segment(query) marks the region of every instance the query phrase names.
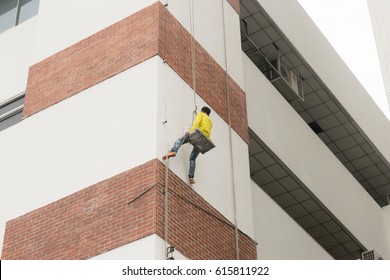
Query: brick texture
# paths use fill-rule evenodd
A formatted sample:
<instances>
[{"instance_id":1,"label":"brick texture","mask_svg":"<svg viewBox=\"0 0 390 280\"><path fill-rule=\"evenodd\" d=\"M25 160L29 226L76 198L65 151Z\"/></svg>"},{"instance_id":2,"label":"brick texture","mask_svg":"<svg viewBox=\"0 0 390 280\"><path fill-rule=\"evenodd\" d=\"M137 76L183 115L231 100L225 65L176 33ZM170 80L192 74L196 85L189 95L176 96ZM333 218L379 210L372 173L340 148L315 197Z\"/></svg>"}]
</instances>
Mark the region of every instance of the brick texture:
<instances>
[{"instance_id":1,"label":"brick texture","mask_svg":"<svg viewBox=\"0 0 390 280\"><path fill-rule=\"evenodd\" d=\"M169 172L169 179L168 183L169 189L169 221L168 242L190 259L236 259L235 234L235 226L219 212L208 203L190 187L172 172ZM239 230L239 245L240 259L257 259L256 246L256 242ZM162 222L164 211L162 202L157 209L159 220L157 224L157 232L160 236L164 237L164 223ZM159 175L160 181L165 177L165 166L159 164ZM159 193L161 201L163 198L163 193Z\"/></svg>"},{"instance_id":2,"label":"brick texture","mask_svg":"<svg viewBox=\"0 0 390 280\"><path fill-rule=\"evenodd\" d=\"M87 259L126 244L155 233L164 239L164 190L165 166L158 160L153 160L144 164L105 180L17 218L7 222L1 259ZM235 259L236 248L235 243L234 226L220 213L209 204L190 187L173 173L169 171L168 242L190 259ZM256 259L256 242L240 231L239 238L240 259Z\"/></svg>"},{"instance_id":3,"label":"brick texture","mask_svg":"<svg viewBox=\"0 0 390 280\"><path fill-rule=\"evenodd\" d=\"M36 64L31 67L29 72L23 116L27 117L35 113L109 78L157 54L159 9L155 5L146 8L115 24L110 26L95 34Z\"/></svg>"},{"instance_id":4,"label":"brick texture","mask_svg":"<svg viewBox=\"0 0 390 280\"><path fill-rule=\"evenodd\" d=\"M29 213L7 222L2 253L2 259L86 259L149 235L156 231L155 215L156 209L156 190L153 189L130 206L126 203L130 200L146 190L155 183L156 171L156 164L152 162L140 166L98 183Z\"/></svg>"},{"instance_id":5,"label":"brick texture","mask_svg":"<svg viewBox=\"0 0 390 280\"><path fill-rule=\"evenodd\" d=\"M228 111L228 100L230 100L231 127L248 143L247 116L245 93L234 81L202 47L197 41L193 40L196 59L195 71L196 81L193 86L192 71L192 50L191 36L159 1L150 6L44 60L30 67L23 116L28 117L63 100L111 77L155 55L160 55L189 86L196 89L197 94L203 98L217 114L218 114L229 124ZM239 1L229 1L234 3Z\"/></svg>"},{"instance_id":6,"label":"brick texture","mask_svg":"<svg viewBox=\"0 0 390 280\"><path fill-rule=\"evenodd\" d=\"M238 0L227 0L228 2L239 15L240 15L240 1Z\"/></svg>"}]
</instances>

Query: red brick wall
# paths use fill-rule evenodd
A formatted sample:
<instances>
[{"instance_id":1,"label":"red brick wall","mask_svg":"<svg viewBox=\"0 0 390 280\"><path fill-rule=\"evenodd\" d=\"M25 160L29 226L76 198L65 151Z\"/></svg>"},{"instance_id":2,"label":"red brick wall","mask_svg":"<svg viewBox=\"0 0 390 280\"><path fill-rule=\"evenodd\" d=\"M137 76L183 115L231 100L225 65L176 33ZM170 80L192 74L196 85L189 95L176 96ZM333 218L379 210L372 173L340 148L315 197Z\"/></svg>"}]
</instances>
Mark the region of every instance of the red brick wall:
<instances>
[{"instance_id":1,"label":"red brick wall","mask_svg":"<svg viewBox=\"0 0 390 280\"><path fill-rule=\"evenodd\" d=\"M153 189L130 206L126 203L156 183L156 162L150 162L98 183L29 213L7 222L2 253L2 259L86 259L149 235L156 231L155 215L156 209L156 189Z\"/></svg>"},{"instance_id":2,"label":"red brick wall","mask_svg":"<svg viewBox=\"0 0 390 280\"><path fill-rule=\"evenodd\" d=\"M107 79L157 54L158 50L158 31L159 11L157 5L152 5L109 27L32 66L29 71L24 110L24 116L27 117Z\"/></svg>"},{"instance_id":3,"label":"red brick wall","mask_svg":"<svg viewBox=\"0 0 390 280\"><path fill-rule=\"evenodd\" d=\"M191 36L159 1L154 4L54 55L34 65L30 68L24 108L24 116L27 117L84 90L117 74L155 55L160 55L177 73L177 74L193 88L192 69ZM231 105L232 127L248 144L247 115L245 94L198 42L194 41L196 56L196 91L210 106L219 115L228 123L228 110L227 95L230 94Z\"/></svg>"},{"instance_id":4,"label":"red brick wall","mask_svg":"<svg viewBox=\"0 0 390 280\"><path fill-rule=\"evenodd\" d=\"M229 3L238 14L240 15L240 1L238 0L227 0Z\"/></svg>"},{"instance_id":5,"label":"red brick wall","mask_svg":"<svg viewBox=\"0 0 390 280\"><path fill-rule=\"evenodd\" d=\"M169 188L169 228L168 237L169 243L174 245L177 250L181 252L190 259L236 259L235 226L228 220L178 177L174 173L170 172L168 184ZM240 259L257 259L256 242L239 230L239 243ZM162 202L158 211L161 222L157 224L157 233L164 238L163 207ZM159 164L159 180L162 181L165 176L165 166ZM160 199L163 200L163 194L160 192Z\"/></svg>"},{"instance_id":6,"label":"red brick wall","mask_svg":"<svg viewBox=\"0 0 390 280\"><path fill-rule=\"evenodd\" d=\"M164 239L164 190L165 166L158 160L153 160L142 165L91 186L17 218L7 222L1 259L87 259L126 244L155 233ZM169 180L169 242L179 251L191 259L235 259L235 243L234 226L220 213L209 204L190 187L170 171ZM240 259L256 259L256 243L240 231Z\"/></svg>"}]
</instances>

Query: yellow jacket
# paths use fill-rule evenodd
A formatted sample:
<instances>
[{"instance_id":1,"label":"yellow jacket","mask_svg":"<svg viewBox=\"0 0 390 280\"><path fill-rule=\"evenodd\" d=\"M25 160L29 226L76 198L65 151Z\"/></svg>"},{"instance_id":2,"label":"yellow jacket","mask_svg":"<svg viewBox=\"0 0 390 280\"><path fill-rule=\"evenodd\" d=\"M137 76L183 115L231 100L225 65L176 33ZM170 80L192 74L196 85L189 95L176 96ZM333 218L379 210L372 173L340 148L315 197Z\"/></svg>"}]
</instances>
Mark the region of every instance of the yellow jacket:
<instances>
[{"instance_id":1,"label":"yellow jacket","mask_svg":"<svg viewBox=\"0 0 390 280\"><path fill-rule=\"evenodd\" d=\"M189 132L191 132L197 129L201 130L209 139L211 135L211 131L212 125L213 125L211 120L207 114L203 112L199 112L196 117L190 129L189 128Z\"/></svg>"}]
</instances>

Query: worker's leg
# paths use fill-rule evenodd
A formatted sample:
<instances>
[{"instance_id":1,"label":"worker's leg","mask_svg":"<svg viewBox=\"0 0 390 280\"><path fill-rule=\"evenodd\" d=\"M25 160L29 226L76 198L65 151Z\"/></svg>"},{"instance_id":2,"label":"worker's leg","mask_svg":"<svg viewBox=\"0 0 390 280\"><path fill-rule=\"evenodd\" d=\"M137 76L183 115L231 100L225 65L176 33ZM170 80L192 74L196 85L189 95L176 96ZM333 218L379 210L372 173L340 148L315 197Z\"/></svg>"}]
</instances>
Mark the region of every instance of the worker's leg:
<instances>
[{"instance_id":1,"label":"worker's leg","mask_svg":"<svg viewBox=\"0 0 390 280\"><path fill-rule=\"evenodd\" d=\"M188 139L184 136L183 136L176 140L176 141L171 149L167 154L162 157L163 160L166 160L168 158L175 157L176 155L176 154L181 146L182 145L188 143Z\"/></svg>"},{"instance_id":2,"label":"worker's leg","mask_svg":"<svg viewBox=\"0 0 390 280\"><path fill-rule=\"evenodd\" d=\"M182 145L188 143L188 139L184 136L183 136L178 139L177 139L172 148L171 151L177 153L179 149L181 146Z\"/></svg>"},{"instance_id":3,"label":"worker's leg","mask_svg":"<svg viewBox=\"0 0 390 280\"><path fill-rule=\"evenodd\" d=\"M189 178L194 178L194 176L196 165L196 159L200 152L196 147L194 147L190 155L189 162Z\"/></svg>"}]
</instances>

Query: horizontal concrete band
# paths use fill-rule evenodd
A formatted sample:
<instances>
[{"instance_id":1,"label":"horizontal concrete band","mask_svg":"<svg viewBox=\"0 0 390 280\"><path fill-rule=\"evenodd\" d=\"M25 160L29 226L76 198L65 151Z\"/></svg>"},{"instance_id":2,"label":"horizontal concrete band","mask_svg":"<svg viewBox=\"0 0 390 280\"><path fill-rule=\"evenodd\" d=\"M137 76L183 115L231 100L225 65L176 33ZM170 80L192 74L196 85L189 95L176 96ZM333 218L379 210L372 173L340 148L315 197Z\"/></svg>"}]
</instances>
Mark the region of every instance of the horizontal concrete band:
<instances>
[{"instance_id":1,"label":"horizontal concrete band","mask_svg":"<svg viewBox=\"0 0 390 280\"><path fill-rule=\"evenodd\" d=\"M244 141L248 143L248 133L246 97L244 92L224 70L174 17L160 2L156 3L108 27L48 58L30 67L23 116L28 117L111 77L154 56L158 55L167 62L172 69L191 87L196 89L196 93L206 101L214 111L232 127ZM195 65L192 64L192 51L195 51ZM193 69L195 73L195 85L193 81Z\"/></svg>"},{"instance_id":2,"label":"horizontal concrete band","mask_svg":"<svg viewBox=\"0 0 390 280\"><path fill-rule=\"evenodd\" d=\"M1 259L87 259L153 234L165 239L164 185L166 168L159 160L155 159L102 181L33 211L7 222ZM168 242L189 259L236 259L236 254L235 226L183 181L169 170L168 185L169 189L168 226ZM241 259L256 259L256 242L239 230L239 250Z\"/></svg>"}]
</instances>

